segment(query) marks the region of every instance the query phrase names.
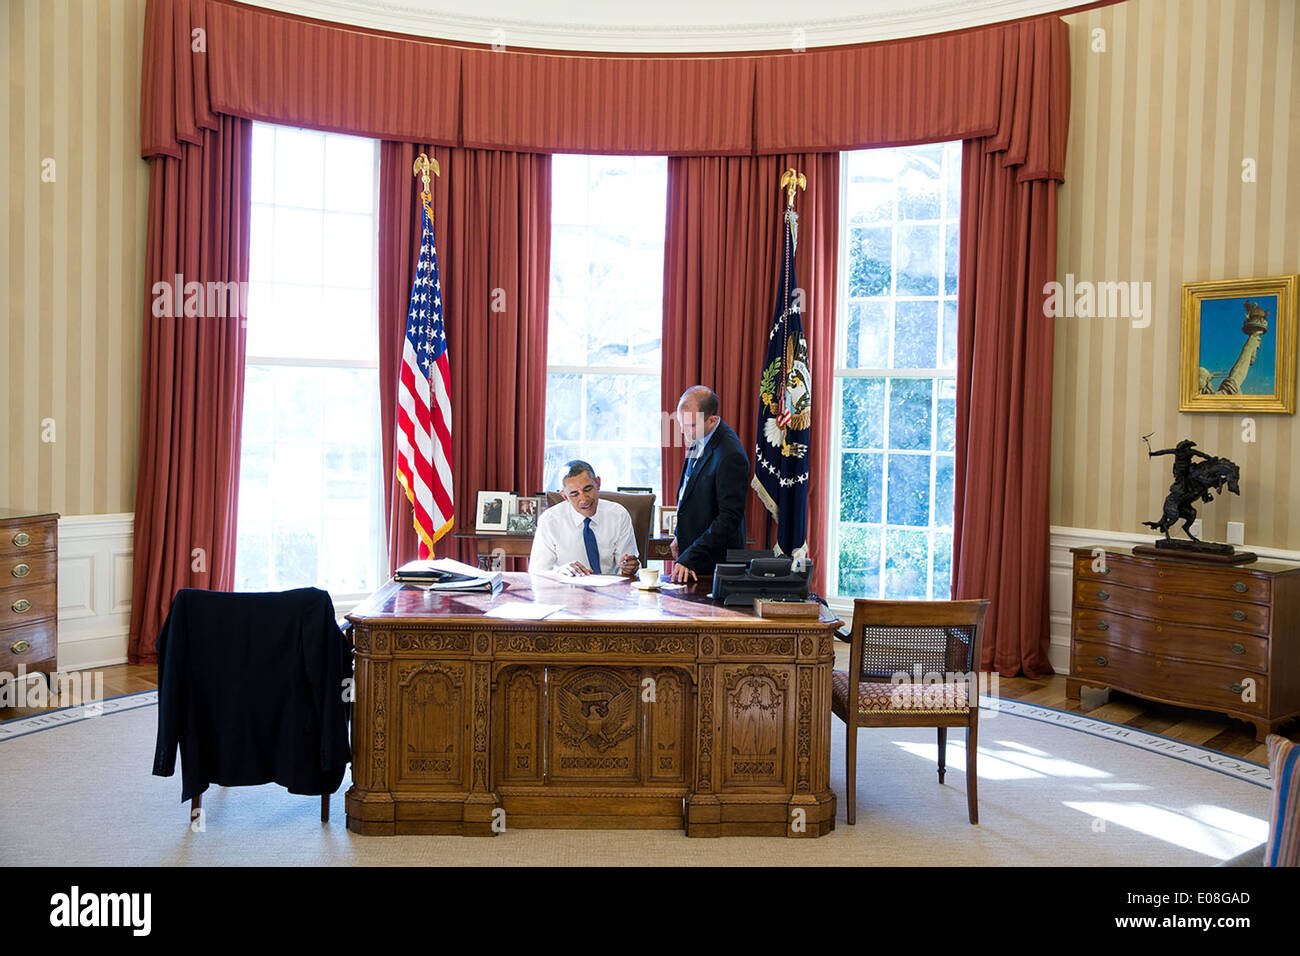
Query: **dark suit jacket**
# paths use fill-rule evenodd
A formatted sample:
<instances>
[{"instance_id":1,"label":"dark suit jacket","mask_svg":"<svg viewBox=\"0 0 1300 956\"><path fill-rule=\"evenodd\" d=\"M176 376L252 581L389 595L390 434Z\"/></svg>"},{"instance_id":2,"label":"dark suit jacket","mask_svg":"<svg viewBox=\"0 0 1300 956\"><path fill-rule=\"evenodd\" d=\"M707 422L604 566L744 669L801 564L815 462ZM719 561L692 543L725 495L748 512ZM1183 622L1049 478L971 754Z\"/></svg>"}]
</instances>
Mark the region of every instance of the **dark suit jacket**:
<instances>
[{"instance_id":1,"label":"dark suit jacket","mask_svg":"<svg viewBox=\"0 0 1300 956\"><path fill-rule=\"evenodd\" d=\"M182 760L182 801L205 791L210 783L231 787L276 782L295 794L318 795L337 791L350 758L343 680L351 675L350 652L335 619L330 595L320 589L304 588L276 593L221 593L187 588L178 591L157 642L159 685L158 729L153 774L163 776L173 775L178 745Z\"/></svg>"},{"instance_id":2,"label":"dark suit jacket","mask_svg":"<svg viewBox=\"0 0 1300 956\"><path fill-rule=\"evenodd\" d=\"M680 561L702 578L712 575L715 565L725 560L727 548L745 548L744 512L751 474L748 456L734 430L720 420L678 501L677 528Z\"/></svg>"}]
</instances>

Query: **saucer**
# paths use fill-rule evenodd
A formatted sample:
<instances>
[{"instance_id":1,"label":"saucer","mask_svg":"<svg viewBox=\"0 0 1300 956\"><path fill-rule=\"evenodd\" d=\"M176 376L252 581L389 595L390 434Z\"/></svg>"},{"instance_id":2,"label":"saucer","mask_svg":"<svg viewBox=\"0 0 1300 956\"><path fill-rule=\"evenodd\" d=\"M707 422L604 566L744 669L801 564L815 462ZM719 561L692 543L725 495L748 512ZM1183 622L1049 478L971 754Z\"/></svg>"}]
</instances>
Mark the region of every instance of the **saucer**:
<instances>
[{"instance_id":1,"label":"saucer","mask_svg":"<svg viewBox=\"0 0 1300 956\"><path fill-rule=\"evenodd\" d=\"M638 580L631 585L632 588L644 591L658 591L662 589L662 582L651 585L645 585Z\"/></svg>"}]
</instances>

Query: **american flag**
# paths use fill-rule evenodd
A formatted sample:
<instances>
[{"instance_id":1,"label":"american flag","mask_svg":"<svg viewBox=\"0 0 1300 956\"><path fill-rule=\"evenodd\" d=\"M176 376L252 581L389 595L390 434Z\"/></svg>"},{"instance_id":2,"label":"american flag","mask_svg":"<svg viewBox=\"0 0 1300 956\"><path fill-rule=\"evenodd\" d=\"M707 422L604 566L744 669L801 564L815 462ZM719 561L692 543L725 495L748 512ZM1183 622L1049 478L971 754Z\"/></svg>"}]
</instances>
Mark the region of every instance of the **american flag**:
<instances>
[{"instance_id":1,"label":"american flag","mask_svg":"<svg viewBox=\"0 0 1300 956\"><path fill-rule=\"evenodd\" d=\"M450 373L429 193L423 195L422 235L418 262L411 292L398 393L397 428L397 474L414 511L414 525L420 540L418 557L430 557L434 543L451 529L453 520L453 491L451 465L451 426Z\"/></svg>"}]
</instances>

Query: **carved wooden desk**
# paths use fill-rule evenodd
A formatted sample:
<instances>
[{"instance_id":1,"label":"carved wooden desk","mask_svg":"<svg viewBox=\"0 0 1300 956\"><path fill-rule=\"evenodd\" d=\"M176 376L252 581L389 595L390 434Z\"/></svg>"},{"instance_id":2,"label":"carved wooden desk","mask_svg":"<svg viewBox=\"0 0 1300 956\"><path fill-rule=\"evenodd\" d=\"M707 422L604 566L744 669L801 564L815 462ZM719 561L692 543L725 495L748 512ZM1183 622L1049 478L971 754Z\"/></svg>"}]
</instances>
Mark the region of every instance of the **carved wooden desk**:
<instances>
[{"instance_id":1,"label":"carved wooden desk","mask_svg":"<svg viewBox=\"0 0 1300 956\"><path fill-rule=\"evenodd\" d=\"M830 699L834 622L759 619L746 610L724 609L693 589L658 593L637 591L627 584L586 588L510 572L498 595L435 593L388 583L350 614L356 651L352 786L346 796L347 825L357 834L494 834L504 827L684 828L689 836L759 835L820 836L834 828L836 798L829 785ZM511 600L559 604L565 609L537 622L485 617L484 612Z\"/></svg>"}]
</instances>

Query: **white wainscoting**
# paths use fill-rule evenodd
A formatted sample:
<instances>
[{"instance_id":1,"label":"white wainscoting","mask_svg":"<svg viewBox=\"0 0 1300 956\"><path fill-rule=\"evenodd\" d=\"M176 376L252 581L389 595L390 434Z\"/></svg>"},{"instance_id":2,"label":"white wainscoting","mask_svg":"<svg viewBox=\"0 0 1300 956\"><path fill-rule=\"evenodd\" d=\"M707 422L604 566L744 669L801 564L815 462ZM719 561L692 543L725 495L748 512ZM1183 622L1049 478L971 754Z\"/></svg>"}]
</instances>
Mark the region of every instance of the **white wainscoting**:
<instances>
[{"instance_id":1,"label":"white wainscoting","mask_svg":"<svg viewBox=\"0 0 1300 956\"><path fill-rule=\"evenodd\" d=\"M1061 674L1068 674L1069 668L1073 571L1070 549L1077 547L1092 547L1110 544L1130 547L1135 544L1152 543L1156 538L1151 534L1053 526L1051 530L1049 602L1050 636L1049 658L1055 670ZM1295 551L1253 546L1248 543L1240 548L1254 552L1261 557L1300 563L1300 552Z\"/></svg>"},{"instance_id":2,"label":"white wainscoting","mask_svg":"<svg viewBox=\"0 0 1300 956\"><path fill-rule=\"evenodd\" d=\"M133 513L61 516L58 523L58 668L66 671L124 663L127 658L132 582L133 540Z\"/></svg>"}]
</instances>

